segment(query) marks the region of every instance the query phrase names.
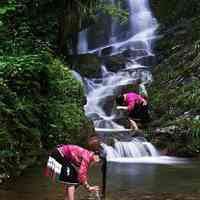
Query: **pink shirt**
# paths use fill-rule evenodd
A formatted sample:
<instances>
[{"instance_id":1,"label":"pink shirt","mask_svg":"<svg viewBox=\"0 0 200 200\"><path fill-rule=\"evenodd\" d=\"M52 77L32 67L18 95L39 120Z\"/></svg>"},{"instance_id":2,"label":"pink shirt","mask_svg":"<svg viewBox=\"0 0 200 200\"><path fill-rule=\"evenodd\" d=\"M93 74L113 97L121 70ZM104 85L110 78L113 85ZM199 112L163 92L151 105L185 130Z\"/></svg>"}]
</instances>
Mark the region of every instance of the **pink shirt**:
<instances>
[{"instance_id":1,"label":"pink shirt","mask_svg":"<svg viewBox=\"0 0 200 200\"><path fill-rule=\"evenodd\" d=\"M125 98L125 102L128 107L128 110L129 112L134 109L135 104L139 104L143 102L145 99L140 95L133 92L130 92L126 94Z\"/></svg>"},{"instance_id":2,"label":"pink shirt","mask_svg":"<svg viewBox=\"0 0 200 200\"><path fill-rule=\"evenodd\" d=\"M93 155L94 153L81 147L74 145L62 145L62 146L58 148L58 150L65 158L66 159L73 164L79 167L78 176L79 182L82 183L86 182L88 178L88 171L89 165L91 162L93 158Z\"/></svg>"}]
</instances>

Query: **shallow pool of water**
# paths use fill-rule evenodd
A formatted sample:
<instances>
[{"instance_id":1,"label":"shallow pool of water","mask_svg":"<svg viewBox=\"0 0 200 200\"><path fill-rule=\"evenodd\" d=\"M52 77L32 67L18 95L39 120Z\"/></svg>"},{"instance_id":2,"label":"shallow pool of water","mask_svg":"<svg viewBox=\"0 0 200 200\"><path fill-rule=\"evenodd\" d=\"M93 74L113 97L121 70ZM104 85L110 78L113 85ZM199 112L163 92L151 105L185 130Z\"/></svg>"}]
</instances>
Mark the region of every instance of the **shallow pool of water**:
<instances>
[{"instance_id":1,"label":"shallow pool of water","mask_svg":"<svg viewBox=\"0 0 200 200\"><path fill-rule=\"evenodd\" d=\"M169 165L145 163L112 163L112 162L108 164L108 173L107 171L108 176L107 187L110 192L120 190L126 190L137 189L138 191L142 190L150 192L183 192L181 191L190 192L200 192L200 180L199 165L190 164L180 165L177 164Z\"/></svg>"},{"instance_id":2,"label":"shallow pool of water","mask_svg":"<svg viewBox=\"0 0 200 200\"><path fill-rule=\"evenodd\" d=\"M168 200L177 199L175 200L191 199L200 199L200 176L199 169L200 163L188 161L189 162L184 162L184 159L180 159L176 162L172 162L167 164L163 158L163 162L155 162L151 163L148 158L146 162L144 158L142 162L131 160L125 163L119 162L108 162L107 173L107 196L111 199L132 199L136 200L145 199L156 199L160 200L164 199Z\"/></svg>"},{"instance_id":3,"label":"shallow pool of water","mask_svg":"<svg viewBox=\"0 0 200 200\"><path fill-rule=\"evenodd\" d=\"M52 183L48 178L43 175L43 168L39 167L35 167L27 170L26 171L22 176L17 178L18 179L11 180L7 182L4 184L0 185L0 200L63 200L64 198L64 186L58 183ZM101 183L101 177L100 168L99 166L95 166L91 168L89 176L90 176L92 183L96 185L100 185ZM84 199L89 199L89 195L83 187L79 187L77 190L76 197L81 200Z\"/></svg>"},{"instance_id":4,"label":"shallow pool of water","mask_svg":"<svg viewBox=\"0 0 200 200\"><path fill-rule=\"evenodd\" d=\"M191 162L183 164L175 164L147 163L130 163L108 162L107 173L107 180L106 199L113 200L154 200L200 200L200 177L199 168L200 164L197 162ZM43 175L41 167L27 170L22 176L15 180L10 181L6 184L0 186L0 200L62 200L64 195L64 187L58 184L52 185L50 181L45 177ZM101 176L99 167L93 167L90 171L90 177L93 184L101 185ZM90 199L88 194L84 189L80 187L77 192L76 199Z\"/></svg>"}]
</instances>

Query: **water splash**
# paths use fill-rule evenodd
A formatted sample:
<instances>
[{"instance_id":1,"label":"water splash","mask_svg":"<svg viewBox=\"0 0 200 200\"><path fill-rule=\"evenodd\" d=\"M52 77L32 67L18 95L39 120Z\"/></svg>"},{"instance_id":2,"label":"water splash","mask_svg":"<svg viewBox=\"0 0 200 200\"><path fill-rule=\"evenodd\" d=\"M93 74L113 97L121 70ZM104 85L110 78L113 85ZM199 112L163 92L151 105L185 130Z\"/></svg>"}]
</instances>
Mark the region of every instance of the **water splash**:
<instances>
[{"instance_id":1,"label":"water splash","mask_svg":"<svg viewBox=\"0 0 200 200\"><path fill-rule=\"evenodd\" d=\"M71 70L71 72L75 78L77 80L83 85L84 85L82 77L81 78L80 74L73 70Z\"/></svg>"},{"instance_id":2,"label":"water splash","mask_svg":"<svg viewBox=\"0 0 200 200\"><path fill-rule=\"evenodd\" d=\"M159 154L158 152L152 144L148 142L143 138L135 138L130 141L122 142L115 139L114 145L112 146L105 144L102 145L105 151L107 156L107 160L119 159L124 158L132 158L147 157L151 156L155 157L160 155Z\"/></svg>"}]
</instances>

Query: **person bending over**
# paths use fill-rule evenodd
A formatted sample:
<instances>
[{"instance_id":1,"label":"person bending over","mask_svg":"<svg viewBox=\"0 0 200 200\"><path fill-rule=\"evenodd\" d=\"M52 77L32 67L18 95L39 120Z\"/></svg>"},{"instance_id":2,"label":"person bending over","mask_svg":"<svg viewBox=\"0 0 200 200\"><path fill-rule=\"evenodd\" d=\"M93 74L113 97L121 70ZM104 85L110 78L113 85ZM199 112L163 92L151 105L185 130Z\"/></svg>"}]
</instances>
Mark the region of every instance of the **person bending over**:
<instances>
[{"instance_id":1,"label":"person bending over","mask_svg":"<svg viewBox=\"0 0 200 200\"><path fill-rule=\"evenodd\" d=\"M62 183L66 185L65 197L64 200L75 200L75 190L78 185L82 185L90 192L95 192L99 190L99 186L91 186L88 181L88 171L90 166L94 163L100 162L100 140L95 140L93 139L88 141L90 150L81 147L76 145L67 144L67 145L63 144L59 145L54 149L49 157L47 162L47 166L45 171L45 175L49 177L53 180L57 180Z\"/></svg>"},{"instance_id":2,"label":"person bending over","mask_svg":"<svg viewBox=\"0 0 200 200\"><path fill-rule=\"evenodd\" d=\"M128 110L129 116L130 128L136 130L138 130L139 129L137 124L136 121L140 121L141 123L145 123L149 121L150 117L149 118L148 107L148 103L146 99L137 93L131 92L121 95L117 96L116 99L117 106L117 109L126 110Z\"/></svg>"}]
</instances>

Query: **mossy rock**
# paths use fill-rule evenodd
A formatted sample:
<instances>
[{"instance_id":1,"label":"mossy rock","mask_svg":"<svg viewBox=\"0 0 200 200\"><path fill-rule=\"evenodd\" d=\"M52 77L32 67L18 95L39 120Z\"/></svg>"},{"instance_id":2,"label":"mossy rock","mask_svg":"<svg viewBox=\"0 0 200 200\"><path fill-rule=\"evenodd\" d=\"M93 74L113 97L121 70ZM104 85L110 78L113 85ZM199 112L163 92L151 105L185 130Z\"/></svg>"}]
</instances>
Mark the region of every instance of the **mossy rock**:
<instances>
[{"instance_id":1,"label":"mossy rock","mask_svg":"<svg viewBox=\"0 0 200 200\"><path fill-rule=\"evenodd\" d=\"M97 77L96 78L101 76L101 61L99 57L93 54L82 54L84 55L68 56L67 60L71 63L72 67L71 68L81 74L82 77L93 78Z\"/></svg>"},{"instance_id":2,"label":"mossy rock","mask_svg":"<svg viewBox=\"0 0 200 200\"><path fill-rule=\"evenodd\" d=\"M198 13L195 11L200 8L195 7L199 2L195 0L184 4L184 1L169 1L171 2L162 1L156 2L152 0L153 6L156 10L156 15L161 24L159 32L165 35L156 42L155 49L159 57L158 62L152 69L154 80L149 88L148 92L150 98L151 112L155 122L157 122L156 127L159 128L176 125L180 131L174 132L173 136L174 140L169 143L169 138L167 138L167 134L157 139L158 136L152 132L152 141L156 141L155 144L156 146L169 149L170 154L194 156L198 154L199 148L199 144L194 143L198 141L199 134L196 130L196 123L193 127L193 120L199 111L200 91L198 86L200 83L199 75L200 55L199 46L200 34L199 25L200 25ZM155 123L151 123L149 128L155 128ZM182 13L180 10L181 6L185 6ZM186 121L181 119L190 118ZM174 10L171 15L170 10ZM194 8L195 12L191 12Z\"/></svg>"}]
</instances>

